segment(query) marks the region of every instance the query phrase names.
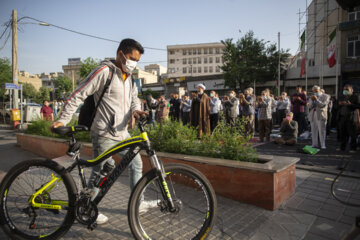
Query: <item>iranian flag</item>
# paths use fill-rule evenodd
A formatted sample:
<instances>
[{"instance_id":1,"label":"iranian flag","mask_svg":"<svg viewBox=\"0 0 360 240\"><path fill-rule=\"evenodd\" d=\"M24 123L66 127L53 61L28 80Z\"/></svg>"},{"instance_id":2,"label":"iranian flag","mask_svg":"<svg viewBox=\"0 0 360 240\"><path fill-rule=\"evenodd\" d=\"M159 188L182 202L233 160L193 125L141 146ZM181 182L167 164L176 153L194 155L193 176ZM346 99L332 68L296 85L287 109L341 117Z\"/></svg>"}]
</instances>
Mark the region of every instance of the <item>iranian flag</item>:
<instances>
[{"instance_id":1,"label":"iranian flag","mask_svg":"<svg viewBox=\"0 0 360 240\"><path fill-rule=\"evenodd\" d=\"M328 63L330 68L334 66L336 63L336 29L330 34L329 38L329 42L330 42L328 46Z\"/></svg>"}]
</instances>

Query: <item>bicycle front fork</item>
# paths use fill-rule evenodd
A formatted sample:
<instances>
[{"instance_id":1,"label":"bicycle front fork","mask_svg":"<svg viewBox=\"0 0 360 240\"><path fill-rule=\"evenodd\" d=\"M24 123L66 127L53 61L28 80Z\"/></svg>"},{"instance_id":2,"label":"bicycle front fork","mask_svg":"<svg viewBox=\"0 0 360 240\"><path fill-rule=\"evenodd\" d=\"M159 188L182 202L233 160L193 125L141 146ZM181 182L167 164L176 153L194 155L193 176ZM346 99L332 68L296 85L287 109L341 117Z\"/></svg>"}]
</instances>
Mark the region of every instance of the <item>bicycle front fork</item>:
<instances>
[{"instance_id":1,"label":"bicycle front fork","mask_svg":"<svg viewBox=\"0 0 360 240\"><path fill-rule=\"evenodd\" d=\"M154 152L152 151L150 156L150 160L152 167L156 169L159 177L158 182L159 187L161 190L162 195L163 197L167 202L170 212L175 212L176 210L176 208L172 198L171 194L169 190L168 185L165 179L167 175L167 174L164 169L162 162L158 159Z\"/></svg>"}]
</instances>

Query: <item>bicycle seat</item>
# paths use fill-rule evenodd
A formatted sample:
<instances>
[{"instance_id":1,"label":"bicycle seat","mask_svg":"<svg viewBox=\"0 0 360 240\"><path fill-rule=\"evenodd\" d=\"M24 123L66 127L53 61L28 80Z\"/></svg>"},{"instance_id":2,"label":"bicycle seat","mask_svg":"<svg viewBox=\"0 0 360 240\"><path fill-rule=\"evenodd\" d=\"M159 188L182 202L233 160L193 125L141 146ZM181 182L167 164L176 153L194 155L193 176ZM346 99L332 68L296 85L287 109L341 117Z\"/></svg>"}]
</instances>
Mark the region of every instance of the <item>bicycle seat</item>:
<instances>
[{"instance_id":1,"label":"bicycle seat","mask_svg":"<svg viewBox=\"0 0 360 240\"><path fill-rule=\"evenodd\" d=\"M88 131L88 129L87 127L82 125L78 125L78 126L67 127L63 127L53 128L52 129L53 132L61 135L67 135L67 134L79 132L84 131Z\"/></svg>"}]
</instances>

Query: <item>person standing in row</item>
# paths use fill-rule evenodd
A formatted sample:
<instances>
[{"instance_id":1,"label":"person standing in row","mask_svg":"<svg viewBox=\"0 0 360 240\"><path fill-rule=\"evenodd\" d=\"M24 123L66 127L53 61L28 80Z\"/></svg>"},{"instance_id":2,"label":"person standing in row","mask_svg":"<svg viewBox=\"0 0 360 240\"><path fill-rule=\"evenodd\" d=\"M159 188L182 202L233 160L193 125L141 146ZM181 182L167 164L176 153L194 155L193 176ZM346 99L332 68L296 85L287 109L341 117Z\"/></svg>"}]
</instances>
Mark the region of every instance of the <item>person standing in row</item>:
<instances>
[{"instance_id":1,"label":"person standing in row","mask_svg":"<svg viewBox=\"0 0 360 240\"><path fill-rule=\"evenodd\" d=\"M225 113L225 115L226 123L232 125L230 126L235 126L237 117L238 117L237 108L238 108L237 99L234 91L231 91L229 95L229 99L227 96L224 103Z\"/></svg>"},{"instance_id":2,"label":"person standing in row","mask_svg":"<svg viewBox=\"0 0 360 240\"><path fill-rule=\"evenodd\" d=\"M195 95L191 105L190 118L191 126L196 127L198 127L198 133L196 137L201 138L203 134L209 134L210 132L210 99L206 93L204 93L204 92L206 88L203 84L199 84L196 86L197 90L197 95Z\"/></svg>"},{"instance_id":3,"label":"person standing in row","mask_svg":"<svg viewBox=\"0 0 360 240\"><path fill-rule=\"evenodd\" d=\"M190 116L191 104L192 101L189 98L189 96L185 95L181 104L182 114L182 119L183 125L185 125L189 124L190 120Z\"/></svg>"},{"instance_id":4,"label":"person standing in row","mask_svg":"<svg viewBox=\"0 0 360 240\"><path fill-rule=\"evenodd\" d=\"M244 90L244 94L240 94L240 104L242 107L242 115L247 118L247 121L245 125L245 134L253 136L255 127L255 113L254 102L254 98L252 94L253 90L252 88L248 88Z\"/></svg>"},{"instance_id":5,"label":"person standing in row","mask_svg":"<svg viewBox=\"0 0 360 240\"><path fill-rule=\"evenodd\" d=\"M294 115L293 119L298 122L299 128L298 135L302 134L306 129L307 123L306 124L305 113L305 108L307 104L307 100L306 95L302 92L302 88L299 84L296 88L296 93L292 95L291 100L292 107L292 111Z\"/></svg>"},{"instance_id":6,"label":"person standing in row","mask_svg":"<svg viewBox=\"0 0 360 240\"><path fill-rule=\"evenodd\" d=\"M310 97L309 106L309 120L311 124L312 140L312 147L319 148L319 138L320 140L320 145L321 149L326 149L326 143L325 145L326 135L326 130L327 114L327 110L330 98L328 94L323 94L320 89L320 87L315 85L312 89L314 94Z\"/></svg>"},{"instance_id":7,"label":"person standing in row","mask_svg":"<svg viewBox=\"0 0 360 240\"><path fill-rule=\"evenodd\" d=\"M156 110L156 122L160 123L161 124L165 121L167 121L169 116L169 104L166 100L164 95L161 95L158 102L158 108Z\"/></svg>"},{"instance_id":8,"label":"person standing in row","mask_svg":"<svg viewBox=\"0 0 360 240\"><path fill-rule=\"evenodd\" d=\"M360 97L353 93L353 87L350 85L345 85L343 89L343 93L339 100L339 109L337 119L339 123L339 130L341 142L340 148L336 149L339 151L345 151L350 137L350 153L355 153L357 148L356 143L357 133L354 121L354 114L357 109L360 109Z\"/></svg>"},{"instance_id":9,"label":"person standing in row","mask_svg":"<svg viewBox=\"0 0 360 240\"><path fill-rule=\"evenodd\" d=\"M283 92L279 98L279 100L277 102L277 106L279 118L280 122L281 121L286 117L286 115L289 111L290 101L287 96L287 93L285 92Z\"/></svg>"},{"instance_id":10,"label":"person standing in row","mask_svg":"<svg viewBox=\"0 0 360 240\"><path fill-rule=\"evenodd\" d=\"M210 99L211 97L210 104L210 128L212 133L218 123L219 117L219 113L220 109L219 108L219 104L220 100L216 97L216 95L215 91L211 91L210 94Z\"/></svg>"},{"instance_id":11,"label":"person standing in row","mask_svg":"<svg viewBox=\"0 0 360 240\"><path fill-rule=\"evenodd\" d=\"M266 137L266 141L270 141L270 124L272 117L272 107L271 102L272 102L270 98L266 96L266 91L262 91L262 95L258 97L258 122L260 142L264 142L264 137Z\"/></svg>"}]
</instances>

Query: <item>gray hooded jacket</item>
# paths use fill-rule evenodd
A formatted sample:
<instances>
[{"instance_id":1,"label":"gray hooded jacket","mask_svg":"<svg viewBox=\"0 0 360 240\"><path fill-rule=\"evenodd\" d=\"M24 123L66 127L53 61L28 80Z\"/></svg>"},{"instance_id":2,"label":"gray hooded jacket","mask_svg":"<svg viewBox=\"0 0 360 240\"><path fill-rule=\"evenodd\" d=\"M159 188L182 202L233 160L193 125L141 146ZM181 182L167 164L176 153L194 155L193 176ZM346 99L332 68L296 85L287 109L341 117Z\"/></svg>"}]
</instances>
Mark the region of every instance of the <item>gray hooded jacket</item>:
<instances>
[{"instance_id":1,"label":"gray hooded jacket","mask_svg":"<svg viewBox=\"0 0 360 240\"><path fill-rule=\"evenodd\" d=\"M108 77L110 66L114 71L111 83L106 91L98 108L93 122L91 127L91 131L101 136L120 141L125 139L130 136L127 130L128 124L131 119L132 113L137 110L141 110L141 106L138 97L138 90L130 75L125 81L123 81L122 72L112 61L103 61L100 65L91 72L88 77L82 81L66 102L60 117L58 121L63 123L65 125L71 120L74 113L87 97L94 94L94 100L96 105L103 90Z\"/></svg>"}]
</instances>

